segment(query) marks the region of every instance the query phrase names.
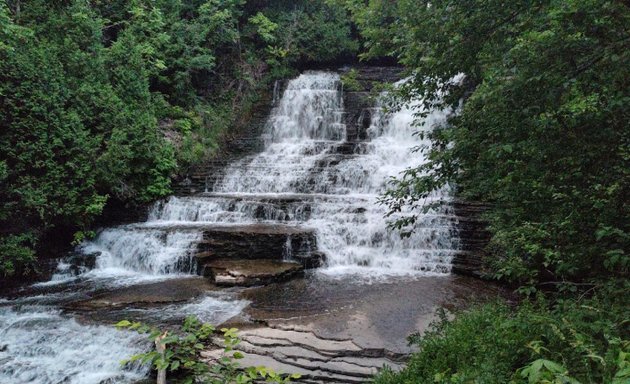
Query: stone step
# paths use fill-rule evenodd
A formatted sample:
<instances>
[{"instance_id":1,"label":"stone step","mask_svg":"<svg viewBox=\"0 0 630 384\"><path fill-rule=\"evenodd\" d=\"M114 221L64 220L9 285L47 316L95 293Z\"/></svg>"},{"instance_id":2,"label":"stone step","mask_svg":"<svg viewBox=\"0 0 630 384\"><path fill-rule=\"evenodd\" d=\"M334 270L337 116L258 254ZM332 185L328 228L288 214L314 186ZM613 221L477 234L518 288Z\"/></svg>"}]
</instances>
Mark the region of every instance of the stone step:
<instances>
[{"instance_id":1,"label":"stone step","mask_svg":"<svg viewBox=\"0 0 630 384\"><path fill-rule=\"evenodd\" d=\"M293 171L296 171L314 173L327 170L343 161L361 155L349 154L333 154L323 159L319 160L313 165L300 164L300 168L296 167ZM284 166L280 164L266 164L264 165L248 165L247 170L251 172L268 172L280 169L285 170ZM210 179L220 180L224 174L221 173L215 173L207 177ZM256 175L252 177L258 177L261 175ZM248 177L247 175L242 177Z\"/></svg>"},{"instance_id":2,"label":"stone step","mask_svg":"<svg viewBox=\"0 0 630 384\"><path fill-rule=\"evenodd\" d=\"M199 271L203 271L203 266L212 260L219 259L243 259L290 260L300 263L305 268L315 268L321 266L325 260L325 255L317 249L317 241L314 229L297 225L290 225L270 223L264 223L229 225L200 222L169 222L157 222L127 225L127 229L137 231L150 231L159 230L165 233L174 232L192 232L201 233L201 239L195 243L195 250L192 255L196 260Z\"/></svg>"},{"instance_id":3,"label":"stone step","mask_svg":"<svg viewBox=\"0 0 630 384\"><path fill-rule=\"evenodd\" d=\"M260 201L271 202L291 202L312 201L316 200L323 201L353 200L366 202L375 199L378 195L363 195L359 194L353 195L331 194L307 193L238 193L208 192L195 196L195 198L213 198L217 197L222 198L230 198L240 200Z\"/></svg>"},{"instance_id":4,"label":"stone step","mask_svg":"<svg viewBox=\"0 0 630 384\"><path fill-rule=\"evenodd\" d=\"M460 238L458 241L462 249L471 251L474 250L480 250L485 248L488 244L488 240L486 239L476 239L464 238Z\"/></svg>"},{"instance_id":5,"label":"stone step","mask_svg":"<svg viewBox=\"0 0 630 384\"><path fill-rule=\"evenodd\" d=\"M347 155L366 154L369 148L369 142L363 141L347 141L336 145L331 148L330 153L337 154Z\"/></svg>"},{"instance_id":6,"label":"stone step","mask_svg":"<svg viewBox=\"0 0 630 384\"><path fill-rule=\"evenodd\" d=\"M276 372L288 374L301 374L300 379L292 379L293 383L309 383L345 384L358 384L367 382L364 378L360 378L338 374L318 369L316 370L309 370L292 364L288 364L278 360L272 356L252 354L247 354L244 358L239 360L239 364L243 368L262 366L272 369ZM201 357L207 361L213 363L220 359L223 355L222 350L213 350L211 351L205 351L201 352Z\"/></svg>"},{"instance_id":7,"label":"stone step","mask_svg":"<svg viewBox=\"0 0 630 384\"><path fill-rule=\"evenodd\" d=\"M289 258L300 263L306 268L312 268L320 266L324 261L324 255L317 251L317 241L313 229L295 226L276 224L251 224L247 225L223 226L212 225L204 227L202 240L198 243L196 255L199 265L203 267L210 259L251 259L283 260Z\"/></svg>"},{"instance_id":8,"label":"stone step","mask_svg":"<svg viewBox=\"0 0 630 384\"><path fill-rule=\"evenodd\" d=\"M457 224L459 238L463 239L476 240L482 240L486 242L490 239L491 235L490 233L484 229L471 228L464 225L459 221Z\"/></svg>"}]
</instances>

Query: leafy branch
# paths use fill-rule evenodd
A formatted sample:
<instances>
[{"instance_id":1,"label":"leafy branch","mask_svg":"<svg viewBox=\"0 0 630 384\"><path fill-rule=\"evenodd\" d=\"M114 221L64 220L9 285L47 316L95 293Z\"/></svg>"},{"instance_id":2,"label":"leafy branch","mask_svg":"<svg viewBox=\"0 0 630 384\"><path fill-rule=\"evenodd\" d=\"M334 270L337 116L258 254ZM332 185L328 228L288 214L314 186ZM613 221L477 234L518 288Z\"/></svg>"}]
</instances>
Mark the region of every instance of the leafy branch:
<instances>
[{"instance_id":1,"label":"leafy branch","mask_svg":"<svg viewBox=\"0 0 630 384\"><path fill-rule=\"evenodd\" d=\"M261 381L281 384L290 383L292 379L300 378L300 374L282 374L264 366L250 367L241 367L238 361L246 356L236 349L241 340L238 336L236 328L221 328L223 352L221 356L212 363L202 360L200 353L212 342L212 336L217 332L214 326L200 322L195 316L190 316L185 319L180 333L165 331L137 322L123 320L114 325L118 328L133 330L141 334L147 334L149 339L155 343L157 349L135 355L121 363L125 364L135 362L143 364L150 364L158 373L158 384L166 383L166 371L181 378L184 384L200 383L211 384L246 384Z\"/></svg>"}]
</instances>

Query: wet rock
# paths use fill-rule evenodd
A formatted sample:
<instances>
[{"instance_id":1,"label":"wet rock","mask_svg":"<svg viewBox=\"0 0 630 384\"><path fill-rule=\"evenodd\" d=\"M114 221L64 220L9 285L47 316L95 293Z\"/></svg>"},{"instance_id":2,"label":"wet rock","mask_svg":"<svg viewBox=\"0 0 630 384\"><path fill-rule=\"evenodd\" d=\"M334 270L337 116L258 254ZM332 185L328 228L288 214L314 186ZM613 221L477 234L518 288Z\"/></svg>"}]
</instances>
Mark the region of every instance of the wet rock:
<instances>
[{"instance_id":1,"label":"wet rock","mask_svg":"<svg viewBox=\"0 0 630 384\"><path fill-rule=\"evenodd\" d=\"M307 252L299 252L292 255L291 259L303 265L307 269L318 268L324 265L326 260L326 256L324 252L318 251L311 251Z\"/></svg>"},{"instance_id":2,"label":"wet rock","mask_svg":"<svg viewBox=\"0 0 630 384\"><path fill-rule=\"evenodd\" d=\"M299 262L306 268L313 268L321 265L324 258L322 254L316 251L317 243L314 230L310 229L287 225L269 224L255 224L253 225L231 226L223 227L219 226L204 228L202 241L198 244L198 250L195 255L201 267L213 259L282 260L288 258Z\"/></svg>"},{"instance_id":3,"label":"wet rock","mask_svg":"<svg viewBox=\"0 0 630 384\"><path fill-rule=\"evenodd\" d=\"M206 292L216 289L216 287L207 280L199 277L188 277L190 278L172 279L158 282L115 289L109 292L97 294L89 299L68 304L65 308L76 310L95 310L103 308L116 308L127 307L136 305L145 306L183 302L199 296Z\"/></svg>"},{"instance_id":4,"label":"wet rock","mask_svg":"<svg viewBox=\"0 0 630 384\"><path fill-rule=\"evenodd\" d=\"M95 268L97 258L102 253L96 252L86 254L76 251L72 251L63 257L54 259L44 259L39 264L40 278L45 281L51 279L54 274L59 273L65 274L73 276L77 276Z\"/></svg>"},{"instance_id":5,"label":"wet rock","mask_svg":"<svg viewBox=\"0 0 630 384\"><path fill-rule=\"evenodd\" d=\"M484 278L483 264L483 260L485 249L489 242L491 236L487 228L487 224L482 218L483 213L488 209L488 205L469 201L455 201L453 204L454 212L458 219L456 225L459 240L460 250L453 258L451 271L455 274L473 276L479 278Z\"/></svg>"},{"instance_id":6,"label":"wet rock","mask_svg":"<svg viewBox=\"0 0 630 384\"><path fill-rule=\"evenodd\" d=\"M261 260L250 260L219 259L210 262L204 265L204 275L208 275L214 280L215 284L222 286L247 286L264 285L276 282L281 282L302 275L304 268L300 263L276 260L263 259Z\"/></svg>"},{"instance_id":7,"label":"wet rock","mask_svg":"<svg viewBox=\"0 0 630 384\"><path fill-rule=\"evenodd\" d=\"M88 254L77 252L72 252L64 261L71 264L78 266L83 266L87 267L91 269L94 268L96 259L100 254L100 252L95 252Z\"/></svg>"},{"instance_id":8,"label":"wet rock","mask_svg":"<svg viewBox=\"0 0 630 384\"><path fill-rule=\"evenodd\" d=\"M237 349L245 353L245 358L238 362L244 367L263 365L284 373L298 373L303 376L295 382L306 383L366 383L381 368L385 365L389 366L396 370L401 369L401 362L406 356L392 354L382 349L366 349L359 346L351 340L345 339L328 339L319 337L312 332L269 328L256 328L240 332L239 336L242 340ZM202 351L202 357L210 361L216 361L222 356L222 349ZM221 345L221 339L215 339L216 345Z\"/></svg>"}]
</instances>

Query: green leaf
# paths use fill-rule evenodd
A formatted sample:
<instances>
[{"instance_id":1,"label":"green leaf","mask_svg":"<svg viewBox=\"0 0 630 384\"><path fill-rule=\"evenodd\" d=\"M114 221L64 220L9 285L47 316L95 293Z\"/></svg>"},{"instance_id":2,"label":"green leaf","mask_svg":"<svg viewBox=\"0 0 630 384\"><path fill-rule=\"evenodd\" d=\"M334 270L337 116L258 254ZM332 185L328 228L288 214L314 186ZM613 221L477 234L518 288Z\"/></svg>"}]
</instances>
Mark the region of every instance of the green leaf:
<instances>
[{"instance_id":1,"label":"green leaf","mask_svg":"<svg viewBox=\"0 0 630 384\"><path fill-rule=\"evenodd\" d=\"M133 324L130 321L126 320L122 320L115 324L115 327L122 328L131 326Z\"/></svg>"}]
</instances>

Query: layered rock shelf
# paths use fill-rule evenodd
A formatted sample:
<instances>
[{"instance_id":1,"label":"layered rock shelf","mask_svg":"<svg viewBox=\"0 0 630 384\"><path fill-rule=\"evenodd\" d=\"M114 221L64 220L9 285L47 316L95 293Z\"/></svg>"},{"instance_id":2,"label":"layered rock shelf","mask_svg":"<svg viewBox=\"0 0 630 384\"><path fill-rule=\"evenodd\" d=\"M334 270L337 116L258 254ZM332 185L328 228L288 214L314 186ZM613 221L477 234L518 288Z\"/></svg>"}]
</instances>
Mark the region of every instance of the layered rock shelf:
<instances>
[{"instance_id":1,"label":"layered rock shelf","mask_svg":"<svg viewBox=\"0 0 630 384\"><path fill-rule=\"evenodd\" d=\"M458 219L456 224L460 245L460 250L455 255L452 261L452 272L463 275L467 275L477 277L483 277L483 258L486 247L490 239L490 234L487 229L487 224L482 217L483 212L487 210L488 206L484 204L466 201L457 201L453 203L454 211Z\"/></svg>"},{"instance_id":2,"label":"layered rock shelf","mask_svg":"<svg viewBox=\"0 0 630 384\"><path fill-rule=\"evenodd\" d=\"M201 266L206 265L209 261L219 259L258 260L276 260L291 259L296 261L307 268L313 268L322 264L324 255L317 251L317 243L314 230L307 228L278 224L253 224L251 225L225 226L212 226L203 229L203 235L197 246L196 258Z\"/></svg>"},{"instance_id":3,"label":"layered rock shelf","mask_svg":"<svg viewBox=\"0 0 630 384\"><path fill-rule=\"evenodd\" d=\"M350 339L330 339L320 337L309 331L277 328L257 328L242 331L238 334L242 341L236 349L245 353L245 358L239 361L242 367L257 366L263 365L282 373L297 373L303 376L298 381L305 384L326 383L336 383L340 384L369 382L373 375L385 365L395 370L400 369L406 355L388 351L384 349L364 348L358 345ZM223 350L219 348L202 352L202 357L210 361L216 361L222 356ZM221 340L217 338L214 342L221 346Z\"/></svg>"}]
</instances>

